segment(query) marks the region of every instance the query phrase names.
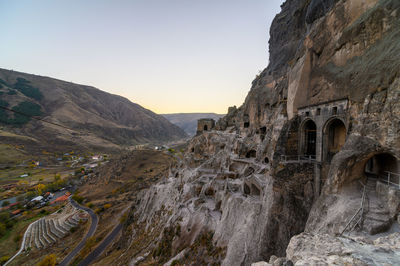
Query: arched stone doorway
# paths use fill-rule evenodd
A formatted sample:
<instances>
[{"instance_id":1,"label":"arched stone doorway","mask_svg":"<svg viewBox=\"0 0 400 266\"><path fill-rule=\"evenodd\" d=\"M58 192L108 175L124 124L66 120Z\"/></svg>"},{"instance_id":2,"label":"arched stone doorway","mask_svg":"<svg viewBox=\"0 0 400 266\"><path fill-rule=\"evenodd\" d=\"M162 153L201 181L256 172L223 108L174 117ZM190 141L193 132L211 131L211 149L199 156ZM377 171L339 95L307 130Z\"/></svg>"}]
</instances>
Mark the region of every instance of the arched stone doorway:
<instances>
[{"instance_id":1,"label":"arched stone doorway","mask_svg":"<svg viewBox=\"0 0 400 266\"><path fill-rule=\"evenodd\" d=\"M400 176L399 174L400 170L400 162L392 155L388 153L379 153L381 154L376 154L369 159L366 164L364 169L365 173L368 177L377 178L382 180L383 183L388 181L392 183L399 184L399 180Z\"/></svg>"},{"instance_id":2,"label":"arched stone doorway","mask_svg":"<svg viewBox=\"0 0 400 266\"><path fill-rule=\"evenodd\" d=\"M345 142L346 138L346 128L344 123L339 118L335 118L328 121L325 126L323 132L323 138L324 142L323 149L323 160L329 162L330 162L335 154L340 151Z\"/></svg>"},{"instance_id":3,"label":"arched stone doorway","mask_svg":"<svg viewBox=\"0 0 400 266\"><path fill-rule=\"evenodd\" d=\"M316 154L316 144L317 130L315 122L313 120L309 119L303 124L302 131L303 140L302 151L303 155L310 156L315 156Z\"/></svg>"}]
</instances>

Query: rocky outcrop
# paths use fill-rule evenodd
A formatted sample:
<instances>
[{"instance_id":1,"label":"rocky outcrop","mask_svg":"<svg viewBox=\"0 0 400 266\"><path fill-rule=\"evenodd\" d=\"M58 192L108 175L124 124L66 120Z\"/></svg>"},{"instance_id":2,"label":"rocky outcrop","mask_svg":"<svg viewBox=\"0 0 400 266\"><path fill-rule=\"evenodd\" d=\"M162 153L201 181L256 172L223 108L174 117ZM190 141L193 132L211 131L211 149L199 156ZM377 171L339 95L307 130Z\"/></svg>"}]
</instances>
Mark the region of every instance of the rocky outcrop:
<instances>
[{"instance_id":1,"label":"rocky outcrop","mask_svg":"<svg viewBox=\"0 0 400 266\"><path fill-rule=\"evenodd\" d=\"M301 265L311 262L317 264L368 264L367 252L375 253L374 263L397 263L398 247L382 250L380 246L395 240L397 235L386 236L372 243L368 235L387 230L397 218L400 209L397 192L383 192L379 185L386 170L399 171L400 145L400 103L399 43L400 3L394 0L349 0L345 1L315 0L287 0L271 25L270 65L257 76L243 105L229 110L228 115L219 121L215 131L206 132L192 139L184 156L168 178L152 188L146 193L132 214L138 222L130 227L135 231L138 224L146 224L147 231L164 222L165 228L154 241L153 247L157 247L150 260L166 262L197 241L204 231L213 232L210 250L223 265L248 265L261 260L268 261L272 254L286 259L273 260L271 264ZM355 227L364 238L337 237L344 232L349 221L352 225L345 235ZM378 179L371 187L364 189L372 177ZM227 253L214 253L213 247L221 247ZM354 221L350 220L353 215L361 218ZM385 252L391 255L381 260ZM305 127L310 120L314 126Z\"/></svg>"}]
</instances>

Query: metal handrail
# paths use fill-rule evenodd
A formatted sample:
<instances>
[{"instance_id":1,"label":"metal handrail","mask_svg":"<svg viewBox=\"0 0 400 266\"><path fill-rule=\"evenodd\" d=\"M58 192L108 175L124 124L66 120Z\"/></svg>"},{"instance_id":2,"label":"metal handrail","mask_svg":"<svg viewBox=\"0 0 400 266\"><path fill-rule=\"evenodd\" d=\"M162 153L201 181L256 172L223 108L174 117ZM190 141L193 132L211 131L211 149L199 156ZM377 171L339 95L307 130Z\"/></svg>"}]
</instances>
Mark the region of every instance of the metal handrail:
<instances>
[{"instance_id":1,"label":"metal handrail","mask_svg":"<svg viewBox=\"0 0 400 266\"><path fill-rule=\"evenodd\" d=\"M290 161L299 162L315 162L316 160L316 156L314 155L281 155L281 157L282 161L286 162Z\"/></svg>"},{"instance_id":2,"label":"metal handrail","mask_svg":"<svg viewBox=\"0 0 400 266\"><path fill-rule=\"evenodd\" d=\"M359 219L354 225L351 229L352 230L354 229L357 224L361 223L363 215L364 209L364 203L366 195L366 187L365 185L361 183L363 187L363 192L362 196L361 205L360 207L353 216L342 231L340 235L340 236L343 235L343 234L353 221L360 212L361 212L361 215Z\"/></svg>"}]
</instances>

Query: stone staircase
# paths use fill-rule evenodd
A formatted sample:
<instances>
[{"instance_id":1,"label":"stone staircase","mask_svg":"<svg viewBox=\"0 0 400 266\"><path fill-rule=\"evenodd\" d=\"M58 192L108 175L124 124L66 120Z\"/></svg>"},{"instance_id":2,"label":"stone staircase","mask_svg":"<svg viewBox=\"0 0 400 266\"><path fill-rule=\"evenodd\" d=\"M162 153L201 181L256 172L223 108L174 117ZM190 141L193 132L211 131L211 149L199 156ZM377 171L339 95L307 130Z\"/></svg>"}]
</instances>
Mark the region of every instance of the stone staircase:
<instances>
[{"instance_id":1,"label":"stone staircase","mask_svg":"<svg viewBox=\"0 0 400 266\"><path fill-rule=\"evenodd\" d=\"M387 208L387 203L382 200L378 195L376 191L376 179L369 178L366 185L367 197L367 201L366 210L364 214L363 225L363 229L371 235L387 231L391 226L392 221L389 212Z\"/></svg>"}]
</instances>

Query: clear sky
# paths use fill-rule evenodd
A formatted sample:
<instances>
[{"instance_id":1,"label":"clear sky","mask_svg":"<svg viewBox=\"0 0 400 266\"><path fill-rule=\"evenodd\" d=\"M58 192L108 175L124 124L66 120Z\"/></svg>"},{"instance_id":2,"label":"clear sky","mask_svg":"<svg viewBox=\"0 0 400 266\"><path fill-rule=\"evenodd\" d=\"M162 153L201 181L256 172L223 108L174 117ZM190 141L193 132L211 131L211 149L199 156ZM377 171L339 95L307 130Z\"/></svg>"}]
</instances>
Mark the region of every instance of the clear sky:
<instances>
[{"instance_id":1,"label":"clear sky","mask_svg":"<svg viewBox=\"0 0 400 266\"><path fill-rule=\"evenodd\" d=\"M228 107L242 104L256 74L268 65L268 43L270 22L279 11L283 0L108 0L0 0L0 67L25 72L52 77L81 84L91 85L108 92L121 95L157 113L194 112L207 112L226 113Z\"/></svg>"}]
</instances>

